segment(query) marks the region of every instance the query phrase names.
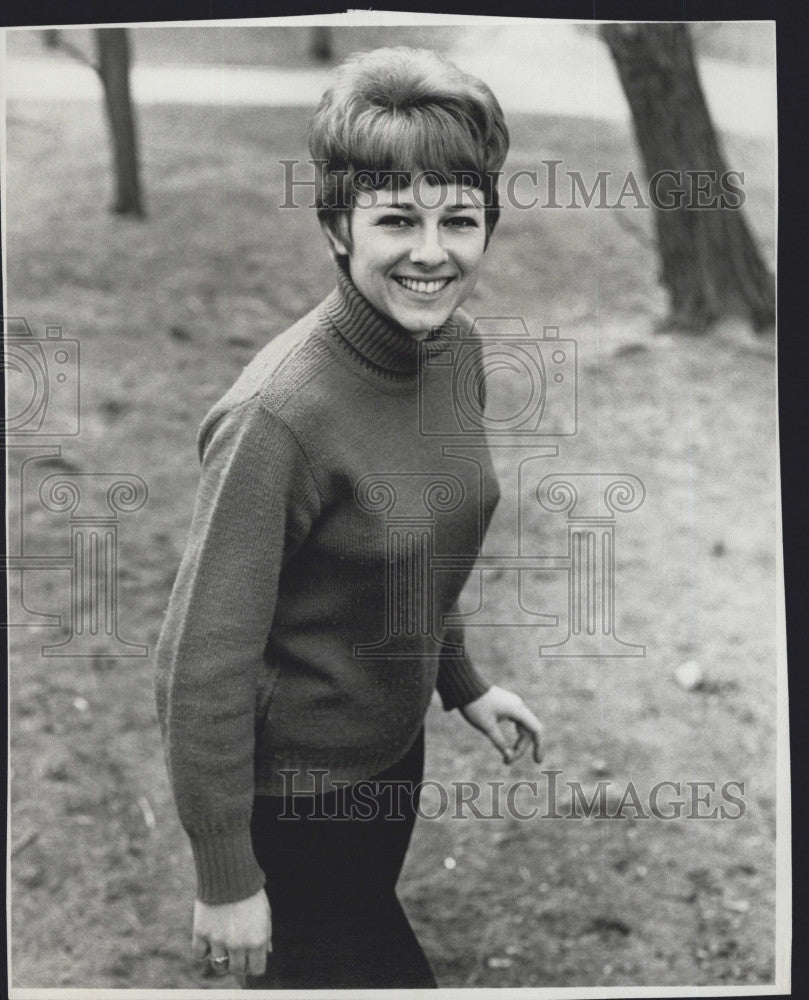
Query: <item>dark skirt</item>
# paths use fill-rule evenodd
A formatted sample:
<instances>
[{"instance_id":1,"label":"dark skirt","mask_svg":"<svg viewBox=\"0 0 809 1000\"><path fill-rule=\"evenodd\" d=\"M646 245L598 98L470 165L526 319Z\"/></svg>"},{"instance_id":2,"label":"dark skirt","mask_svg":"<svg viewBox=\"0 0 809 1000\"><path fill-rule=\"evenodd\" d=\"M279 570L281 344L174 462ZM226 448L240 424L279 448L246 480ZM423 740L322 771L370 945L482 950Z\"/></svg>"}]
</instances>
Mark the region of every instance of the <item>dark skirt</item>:
<instances>
[{"instance_id":1,"label":"dark skirt","mask_svg":"<svg viewBox=\"0 0 809 1000\"><path fill-rule=\"evenodd\" d=\"M434 975L394 892L416 818L417 790L423 776L424 736L422 731L411 749L398 763L368 781L320 796L297 794L293 797L256 797L251 826L255 854L267 878L266 889L272 912L272 950L264 977L247 977L246 986L252 989L376 988L435 988ZM304 774L298 783L311 789L313 781Z\"/></svg>"}]
</instances>

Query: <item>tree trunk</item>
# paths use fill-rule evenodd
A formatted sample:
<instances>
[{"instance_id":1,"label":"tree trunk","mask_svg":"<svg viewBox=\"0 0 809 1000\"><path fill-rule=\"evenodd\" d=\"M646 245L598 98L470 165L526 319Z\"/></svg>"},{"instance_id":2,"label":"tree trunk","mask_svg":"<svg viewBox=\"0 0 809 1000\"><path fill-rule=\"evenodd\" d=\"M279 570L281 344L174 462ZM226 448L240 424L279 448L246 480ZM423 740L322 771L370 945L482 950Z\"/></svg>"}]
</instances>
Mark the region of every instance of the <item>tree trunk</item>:
<instances>
[{"instance_id":1,"label":"tree trunk","mask_svg":"<svg viewBox=\"0 0 809 1000\"><path fill-rule=\"evenodd\" d=\"M116 182L116 196L113 209L116 213L141 217L145 215L139 179L139 168L135 118L130 94L129 77L130 54L128 34L125 28L95 29L96 46L98 57L98 70L103 85L113 147Z\"/></svg>"},{"instance_id":2,"label":"tree trunk","mask_svg":"<svg viewBox=\"0 0 809 1000\"><path fill-rule=\"evenodd\" d=\"M309 50L309 54L315 61L322 62L328 62L332 57L333 53L331 27L327 26L315 26L311 30Z\"/></svg>"},{"instance_id":3,"label":"tree trunk","mask_svg":"<svg viewBox=\"0 0 809 1000\"><path fill-rule=\"evenodd\" d=\"M740 208L741 198L726 199L722 180L728 176L724 157L701 89L687 25L677 23L603 24L600 31L611 52L632 113L636 137L650 185L660 171L675 173L660 175L656 186L663 204L675 203L675 207L654 209L661 268L660 277L670 296L670 315L662 326L702 331L723 316L742 314L759 331L774 323L774 280L762 259ZM703 191L696 191L694 173L702 172ZM686 194L677 207L677 189ZM732 183L738 192L741 186L737 176Z\"/></svg>"}]
</instances>

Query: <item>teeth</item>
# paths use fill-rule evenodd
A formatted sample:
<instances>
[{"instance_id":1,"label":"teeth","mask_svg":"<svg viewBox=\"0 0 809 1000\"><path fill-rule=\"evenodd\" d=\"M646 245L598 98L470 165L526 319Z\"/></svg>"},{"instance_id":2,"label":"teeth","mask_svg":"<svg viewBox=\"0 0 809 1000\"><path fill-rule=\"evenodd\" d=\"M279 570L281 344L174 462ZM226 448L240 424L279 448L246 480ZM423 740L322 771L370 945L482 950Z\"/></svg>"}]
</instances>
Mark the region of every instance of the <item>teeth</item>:
<instances>
[{"instance_id":1,"label":"teeth","mask_svg":"<svg viewBox=\"0 0 809 1000\"><path fill-rule=\"evenodd\" d=\"M451 279L445 278L435 280L427 281L401 277L395 279L402 285L410 290L425 294L433 294L446 286Z\"/></svg>"}]
</instances>

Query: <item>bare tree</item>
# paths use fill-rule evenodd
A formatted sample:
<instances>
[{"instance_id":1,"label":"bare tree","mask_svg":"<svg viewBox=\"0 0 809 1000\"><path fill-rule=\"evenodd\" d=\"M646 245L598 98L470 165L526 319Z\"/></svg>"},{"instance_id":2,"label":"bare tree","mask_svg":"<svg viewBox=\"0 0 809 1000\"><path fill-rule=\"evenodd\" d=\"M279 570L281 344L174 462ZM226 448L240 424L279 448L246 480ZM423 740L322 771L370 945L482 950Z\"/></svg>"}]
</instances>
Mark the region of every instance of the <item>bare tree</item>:
<instances>
[{"instance_id":1,"label":"bare tree","mask_svg":"<svg viewBox=\"0 0 809 1000\"><path fill-rule=\"evenodd\" d=\"M309 54L316 62L327 62L331 59L333 55L332 32L330 26L316 26L311 29L309 48Z\"/></svg>"},{"instance_id":2,"label":"bare tree","mask_svg":"<svg viewBox=\"0 0 809 1000\"><path fill-rule=\"evenodd\" d=\"M140 183L136 120L131 98L129 78L130 60L130 46L127 28L105 28L94 30L97 64L77 47L65 39L63 33L51 28L43 34L45 47L62 49L78 60L92 67L98 74L103 86L107 116L112 140L116 187L116 193L112 208L114 212L141 218L145 215L142 191Z\"/></svg>"},{"instance_id":3,"label":"bare tree","mask_svg":"<svg viewBox=\"0 0 809 1000\"><path fill-rule=\"evenodd\" d=\"M129 214L141 217L145 214L140 186L135 117L131 99L129 80L130 48L127 30L123 28L95 29L96 46L98 58L98 71L103 84L114 153L116 182L116 197L113 210L121 214Z\"/></svg>"},{"instance_id":4,"label":"bare tree","mask_svg":"<svg viewBox=\"0 0 809 1000\"><path fill-rule=\"evenodd\" d=\"M637 140L648 179L654 179L662 201L671 207L655 209L655 217L662 281L670 296L670 314L663 327L703 331L720 317L743 314L759 332L774 323L775 299L773 277L766 266L740 208L741 198L726 200L721 184L728 175L725 159L698 78L693 49L687 26L680 23L602 24L601 33L612 54L632 115ZM678 183L690 186L684 202L678 205L673 195Z\"/></svg>"}]
</instances>

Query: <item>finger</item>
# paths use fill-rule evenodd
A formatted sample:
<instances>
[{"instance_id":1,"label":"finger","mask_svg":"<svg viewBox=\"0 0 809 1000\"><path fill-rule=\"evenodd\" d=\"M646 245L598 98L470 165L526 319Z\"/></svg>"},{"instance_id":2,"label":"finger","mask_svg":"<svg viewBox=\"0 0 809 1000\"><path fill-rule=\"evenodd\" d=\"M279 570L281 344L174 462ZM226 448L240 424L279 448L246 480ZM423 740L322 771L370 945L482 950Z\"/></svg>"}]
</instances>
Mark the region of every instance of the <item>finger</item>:
<instances>
[{"instance_id":1,"label":"finger","mask_svg":"<svg viewBox=\"0 0 809 1000\"><path fill-rule=\"evenodd\" d=\"M497 725L492 725L483 730L485 733L501 754L505 763L510 763L512 759L512 751L507 740L500 729Z\"/></svg>"},{"instance_id":2,"label":"finger","mask_svg":"<svg viewBox=\"0 0 809 1000\"><path fill-rule=\"evenodd\" d=\"M245 949L241 948L230 949L228 953L229 958L228 971L237 977L244 975L246 964L246 954Z\"/></svg>"},{"instance_id":3,"label":"finger","mask_svg":"<svg viewBox=\"0 0 809 1000\"><path fill-rule=\"evenodd\" d=\"M192 940L192 953L195 959L204 959L207 955L209 951L209 945L207 939L198 934L194 934Z\"/></svg>"},{"instance_id":4,"label":"finger","mask_svg":"<svg viewBox=\"0 0 809 1000\"><path fill-rule=\"evenodd\" d=\"M267 956L267 947L263 945L259 947L252 948L247 951L247 965L249 973L257 976L262 975L266 972Z\"/></svg>"},{"instance_id":5,"label":"finger","mask_svg":"<svg viewBox=\"0 0 809 1000\"><path fill-rule=\"evenodd\" d=\"M229 971L228 952L224 945L220 942L212 942L209 957L208 955L210 965L215 975L221 976L226 975Z\"/></svg>"},{"instance_id":6,"label":"finger","mask_svg":"<svg viewBox=\"0 0 809 1000\"><path fill-rule=\"evenodd\" d=\"M520 723L516 723L518 734L517 740L511 749L511 761L513 762L522 757L529 746L532 742L532 734Z\"/></svg>"},{"instance_id":7,"label":"finger","mask_svg":"<svg viewBox=\"0 0 809 1000\"><path fill-rule=\"evenodd\" d=\"M534 759L537 764L541 763L542 757L542 725L539 720L524 703L520 702L519 706L515 709L512 717L521 733L523 730L527 732L534 745L533 755Z\"/></svg>"}]
</instances>

